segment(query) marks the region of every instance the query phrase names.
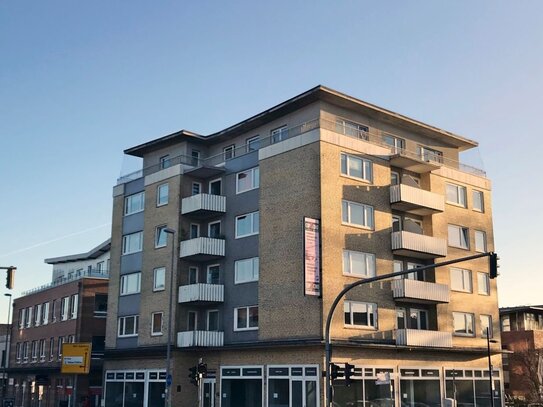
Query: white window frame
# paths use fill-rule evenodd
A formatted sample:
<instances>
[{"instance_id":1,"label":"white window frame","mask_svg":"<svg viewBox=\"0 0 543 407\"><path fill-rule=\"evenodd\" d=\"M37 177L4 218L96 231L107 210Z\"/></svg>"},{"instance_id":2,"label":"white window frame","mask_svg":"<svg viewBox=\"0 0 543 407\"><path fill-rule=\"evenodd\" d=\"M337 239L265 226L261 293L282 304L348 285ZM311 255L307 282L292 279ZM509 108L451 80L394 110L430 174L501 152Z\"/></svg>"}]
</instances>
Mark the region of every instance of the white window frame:
<instances>
[{"instance_id":1,"label":"white window frame","mask_svg":"<svg viewBox=\"0 0 543 407\"><path fill-rule=\"evenodd\" d=\"M486 231L476 230L474 232L474 243L475 248L473 249L477 252L479 252L483 253L487 251L487 246ZM482 243L482 248L481 246Z\"/></svg>"},{"instance_id":2,"label":"white window frame","mask_svg":"<svg viewBox=\"0 0 543 407\"><path fill-rule=\"evenodd\" d=\"M374 226L374 209L372 206L356 202L346 200L342 200L342 214L341 212L342 220L342 224L348 226L360 228L368 230L373 230ZM363 212L362 215L364 224L352 223L352 209L355 207L360 207Z\"/></svg>"},{"instance_id":3,"label":"white window frame","mask_svg":"<svg viewBox=\"0 0 543 407\"><path fill-rule=\"evenodd\" d=\"M188 280L189 284L197 284L199 280L199 267L195 266L190 266L188 272ZM195 281L193 282L191 282L191 273L194 272Z\"/></svg>"},{"instance_id":4,"label":"white window frame","mask_svg":"<svg viewBox=\"0 0 543 407\"><path fill-rule=\"evenodd\" d=\"M288 130L287 125L283 125L281 126L271 130L270 133L270 138L271 144L277 143L286 140L285 135L288 136Z\"/></svg>"},{"instance_id":5,"label":"white window frame","mask_svg":"<svg viewBox=\"0 0 543 407\"><path fill-rule=\"evenodd\" d=\"M141 292L141 272L134 272L136 273L123 274L120 278L120 292L119 296L123 296L128 295L137 294ZM136 286L135 290L127 291L129 285L133 284L132 279L136 279Z\"/></svg>"},{"instance_id":6,"label":"white window frame","mask_svg":"<svg viewBox=\"0 0 543 407\"><path fill-rule=\"evenodd\" d=\"M401 154L405 149L406 143L405 139L404 139L388 133L383 135L383 143L389 146L392 154ZM385 140L389 139L393 143L389 143Z\"/></svg>"},{"instance_id":7,"label":"white window frame","mask_svg":"<svg viewBox=\"0 0 543 407\"><path fill-rule=\"evenodd\" d=\"M249 318L250 310L250 309L255 308L258 310L258 305L252 305L250 306L246 306L234 308L234 331L238 332L239 331L248 331L257 330L259 329L258 325L255 327L251 327L249 326L250 322L250 316ZM246 310L247 315L246 319L247 323L247 327L239 327L238 324L238 311L243 309Z\"/></svg>"},{"instance_id":8,"label":"white window frame","mask_svg":"<svg viewBox=\"0 0 543 407\"><path fill-rule=\"evenodd\" d=\"M42 308L42 323L43 325L47 325L49 321L49 302L44 302Z\"/></svg>"},{"instance_id":9,"label":"white window frame","mask_svg":"<svg viewBox=\"0 0 543 407\"><path fill-rule=\"evenodd\" d=\"M77 318L79 303L79 294L75 294L70 296L70 306L69 315L70 319L75 319Z\"/></svg>"},{"instance_id":10,"label":"white window frame","mask_svg":"<svg viewBox=\"0 0 543 407\"><path fill-rule=\"evenodd\" d=\"M154 245L155 243L155 249L162 248L167 246L168 239L167 238L167 234L164 229L167 229L167 225L160 225L155 228L155 240ZM162 244L160 241L161 235L163 234L164 238L164 242Z\"/></svg>"},{"instance_id":11,"label":"white window frame","mask_svg":"<svg viewBox=\"0 0 543 407\"><path fill-rule=\"evenodd\" d=\"M369 126L349 120L341 118L336 118L336 125L335 127L336 131L347 136L365 140L369 140Z\"/></svg>"},{"instance_id":12,"label":"white window frame","mask_svg":"<svg viewBox=\"0 0 543 407\"><path fill-rule=\"evenodd\" d=\"M122 249L122 255L126 255L141 252L143 248L143 233L144 232L140 231L134 233L123 235ZM139 240L139 244L137 248L133 250L132 251L129 247L129 240L130 240L137 237Z\"/></svg>"},{"instance_id":13,"label":"white window frame","mask_svg":"<svg viewBox=\"0 0 543 407\"><path fill-rule=\"evenodd\" d=\"M136 337L138 336L139 324L139 315L130 315L128 316L123 316L118 318L118 324L117 337ZM126 332L126 320L128 320L129 319L133 319L134 327L134 332L132 333L127 334ZM123 331L125 331L124 333L121 333L121 326L123 327Z\"/></svg>"},{"instance_id":14,"label":"white window frame","mask_svg":"<svg viewBox=\"0 0 543 407\"><path fill-rule=\"evenodd\" d=\"M448 224L448 246L463 249L468 251L470 246L469 237L469 228L458 225ZM458 243L454 241L451 241L451 237L454 237L458 239ZM463 238L465 238L465 246L462 245L463 241Z\"/></svg>"},{"instance_id":15,"label":"white window frame","mask_svg":"<svg viewBox=\"0 0 543 407\"><path fill-rule=\"evenodd\" d=\"M450 267L450 289L453 291L468 293L473 293L473 285L472 274L471 270L460 268L454 267ZM454 279L454 276L459 277L458 281ZM458 282L460 284L454 284ZM469 284L469 287L465 286Z\"/></svg>"},{"instance_id":16,"label":"white window frame","mask_svg":"<svg viewBox=\"0 0 543 407\"><path fill-rule=\"evenodd\" d=\"M158 267L153 269L153 290L154 292L163 291L165 290L166 276L166 268L164 267ZM162 273L162 277L163 283L162 285L157 285L157 284L159 273Z\"/></svg>"},{"instance_id":17,"label":"white window frame","mask_svg":"<svg viewBox=\"0 0 543 407\"><path fill-rule=\"evenodd\" d=\"M193 181L191 185L191 196L198 195L202 193L202 183L200 182ZM196 194L195 191L195 187L197 187L198 192Z\"/></svg>"},{"instance_id":18,"label":"white window frame","mask_svg":"<svg viewBox=\"0 0 543 407\"><path fill-rule=\"evenodd\" d=\"M169 203L169 183L164 183L157 186L156 199L156 206L158 207L166 205ZM165 201L161 201L161 193L164 189L166 190L165 197Z\"/></svg>"},{"instance_id":19,"label":"white window frame","mask_svg":"<svg viewBox=\"0 0 543 407\"><path fill-rule=\"evenodd\" d=\"M190 239L192 239L200 237L200 224L192 223L191 222L189 229L189 233ZM195 236L192 235L192 232L193 226L196 226L197 231L197 235Z\"/></svg>"},{"instance_id":20,"label":"white window frame","mask_svg":"<svg viewBox=\"0 0 543 407\"><path fill-rule=\"evenodd\" d=\"M401 184L401 180L399 172L395 171L391 171L390 176L391 174L391 185L399 185ZM397 178L396 179L397 182L393 183L393 178Z\"/></svg>"},{"instance_id":21,"label":"white window frame","mask_svg":"<svg viewBox=\"0 0 543 407\"><path fill-rule=\"evenodd\" d=\"M476 189L472 190L472 200L473 204L472 207L473 211L484 213L485 210L484 195L483 191L475 190ZM480 208L476 207L475 205L477 201L475 198L476 195L480 197Z\"/></svg>"},{"instance_id":22,"label":"white window frame","mask_svg":"<svg viewBox=\"0 0 543 407\"><path fill-rule=\"evenodd\" d=\"M453 312L453 335L455 336L474 337L475 335L475 318L473 313L461 312ZM458 332L455 331L455 317L462 318L465 326L466 333ZM472 333L469 333L469 326L468 321L469 323L469 319L468 317L472 318L471 319L471 329Z\"/></svg>"},{"instance_id":23,"label":"white window frame","mask_svg":"<svg viewBox=\"0 0 543 407\"><path fill-rule=\"evenodd\" d=\"M239 172L236 175L236 194L239 194L259 188L259 166L250 169ZM251 186L249 188L243 189L240 188L239 180L241 175L246 175L250 177L250 181Z\"/></svg>"},{"instance_id":24,"label":"white window frame","mask_svg":"<svg viewBox=\"0 0 543 407\"><path fill-rule=\"evenodd\" d=\"M478 290L478 294L481 295L489 296L490 294L490 281L489 274L484 272L477 272Z\"/></svg>"},{"instance_id":25,"label":"white window frame","mask_svg":"<svg viewBox=\"0 0 543 407\"><path fill-rule=\"evenodd\" d=\"M231 160L231 159L235 158L235 144L233 144L223 148L223 157L224 161Z\"/></svg>"},{"instance_id":26,"label":"white window frame","mask_svg":"<svg viewBox=\"0 0 543 407\"><path fill-rule=\"evenodd\" d=\"M259 226L260 222L259 217L259 211L254 211L256 212L252 212L236 216L235 221L235 237L236 239L256 235L260 234L259 233ZM248 233L243 235L240 235L238 231L238 223L240 219L246 217L250 219L250 228L251 232ZM258 217L258 228L255 232L255 219L254 221L255 216Z\"/></svg>"},{"instance_id":27,"label":"white window frame","mask_svg":"<svg viewBox=\"0 0 543 407\"><path fill-rule=\"evenodd\" d=\"M58 337L58 359L61 360L62 354L62 346L65 342L65 341L63 336L59 336L61 337Z\"/></svg>"},{"instance_id":28,"label":"white window frame","mask_svg":"<svg viewBox=\"0 0 543 407\"><path fill-rule=\"evenodd\" d=\"M220 284L221 276L221 269L220 264L211 264L207 266L206 271L206 284ZM220 281L216 283L212 283L210 277L212 276L211 271L212 268L218 268L219 280Z\"/></svg>"},{"instance_id":29,"label":"white window frame","mask_svg":"<svg viewBox=\"0 0 543 407\"><path fill-rule=\"evenodd\" d=\"M408 312L406 316L408 321L407 325L408 329L427 330L428 330L429 325L428 324L428 310L415 308L409 308ZM411 315L416 313L417 317L416 319L417 323L417 327L415 328L414 329L411 323L412 320ZM424 321L424 326L425 324L426 328L422 328L422 321Z\"/></svg>"},{"instance_id":30,"label":"white window frame","mask_svg":"<svg viewBox=\"0 0 543 407\"><path fill-rule=\"evenodd\" d=\"M145 193L143 190L142 192L136 193L125 197L124 204L124 216L126 216L137 213L141 212L144 210L145 202ZM129 207L128 202L132 199L136 197L140 197L141 201L140 202L140 207L134 210L130 211L129 212Z\"/></svg>"},{"instance_id":31,"label":"white window frame","mask_svg":"<svg viewBox=\"0 0 543 407\"><path fill-rule=\"evenodd\" d=\"M151 315L151 336L162 336L163 334L163 321L164 313L162 312L153 312ZM160 327L159 331L155 332L155 315L160 315Z\"/></svg>"},{"instance_id":32,"label":"white window frame","mask_svg":"<svg viewBox=\"0 0 543 407\"><path fill-rule=\"evenodd\" d=\"M376 303L345 300L344 303L344 316L348 311L350 318L350 323L346 323L344 317L344 326L346 328L369 329L374 330L378 330L378 308ZM373 319L374 325L369 324L367 325L362 325L354 324L353 307L358 307L361 306L367 307L365 311L360 311L360 313L366 313L368 322L372 321L371 320L370 315L373 315Z\"/></svg>"},{"instance_id":33,"label":"white window frame","mask_svg":"<svg viewBox=\"0 0 543 407\"><path fill-rule=\"evenodd\" d=\"M375 254L343 249L343 275L353 277L359 278L361 277L365 278L374 277L376 272L376 259ZM359 271L353 268L353 259L356 257L361 257L360 262L364 262L364 270Z\"/></svg>"},{"instance_id":34,"label":"white window frame","mask_svg":"<svg viewBox=\"0 0 543 407\"><path fill-rule=\"evenodd\" d=\"M215 238L220 238L220 237L222 233L222 228L221 221L219 220L217 221L209 222L208 225L208 237L212 238L211 233L211 227L214 225L218 224L219 226L219 237L212 237Z\"/></svg>"},{"instance_id":35,"label":"white window frame","mask_svg":"<svg viewBox=\"0 0 543 407\"><path fill-rule=\"evenodd\" d=\"M161 170L164 169L171 167L171 159L169 154L167 154L165 155L160 157L159 160L159 165Z\"/></svg>"},{"instance_id":36,"label":"white window frame","mask_svg":"<svg viewBox=\"0 0 543 407\"><path fill-rule=\"evenodd\" d=\"M373 183L373 163L371 160L353 155L342 152L340 155L340 172L342 176L360 181L364 181L368 183ZM361 177L351 174L350 169L350 161L359 161L361 168Z\"/></svg>"},{"instance_id":37,"label":"white window frame","mask_svg":"<svg viewBox=\"0 0 543 407\"><path fill-rule=\"evenodd\" d=\"M42 317L42 304L40 303L35 306L34 315L34 326L40 326Z\"/></svg>"},{"instance_id":38,"label":"white window frame","mask_svg":"<svg viewBox=\"0 0 543 407\"><path fill-rule=\"evenodd\" d=\"M252 137L251 137L246 140L246 152L256 151L259 149L260 145L260 140L259 135L257 135ZM254 149L253 149L250 147L252 142L254 142L257 141L259 145L258 144L258 148Z\"/></svg>"},{"instance_id":39,"label":"white window frame","mask_svg":"<svg viewBox=\"0 0 543 407\"><path fill-rule=\"evenodd\" d=\"M212 332L216 332L220 330L220 321L219 316L220 318L219 310L217 309L211 309L213 310L208 310L206 313L206 329L207 331L211 331L210 328L210 315L213 314L217 314L217 329Z\"/></svg>"},{"instance_id":40,"label":"white window frame","mask_svg":"<svg viewBox=\"0 0 543 407\"><path fill-rule=\"evenodd\" d=\"M492 315L486 314L480 314L479 318L480 328L481 328L480 333L482 338L487 338L486 332L486 328L484 329L483 319L487 319L488 329L489 327L489 337L491 340L494 336L493 334Z\"/></svg>"},{"instance_id":41,"label":"white window frame","mask_svg":"<svg viewBox=\"0 0 543 407\"><path fill-rule=\"evenodd\" d=\"M61 304L60 317L61 321L65 321L68 320L69 316L69 307L70 297L68 296L61 298Z\"/></svg>"},{"instance_id":42,"label":"white window frame","mask_svg":"<svg viewBox=\"0 0 543 407\"><path fill-rule=\"evenodd\" d=\"M211 196L212 195L214 194L211 194L212 184L219 182L220 184L220 190L218 195L222 195L222 178L216 178L218 179L214 179L210 181L209 180L208 187L208 192Z\"/></svg>"},{"instance_id":43,"label":"white window frame","mask_svg":"<svg viewBox=\"0 0 543 407\"><path fill-rule=\"evenodd\" d=\"M259 280L259 257L254 257L251 258L236 260L234 264L235 273L234 274L234 284L241 284L250 282L254 282ZM240 273L239 267L243 264L251 262L251 271L252 277L244 279L241 278Z\"/></svg>"},{"instance_id":44,"label":"white window frame","mask_svg":"<svg viewBox=\"0 0 543 407\"><path fill-rule=\"evenodd\" d=\"M456 184L450 183L446 183L446 203L463 208L467 208L467 187ZM451 194L455 196L450 197Z\"/></svg>"},{"instance_id":45,"label":"white window frame","mask_svg":"<svg viewBox=\"0 0 543 407\"><path fill-rule=\"evenodd\" d=\"M422 161L431 162L443 163L443 152L438 150L433 149L429 147L421 145L419 145L418 148L418 153Z\"/></svg>"}]
</instances>

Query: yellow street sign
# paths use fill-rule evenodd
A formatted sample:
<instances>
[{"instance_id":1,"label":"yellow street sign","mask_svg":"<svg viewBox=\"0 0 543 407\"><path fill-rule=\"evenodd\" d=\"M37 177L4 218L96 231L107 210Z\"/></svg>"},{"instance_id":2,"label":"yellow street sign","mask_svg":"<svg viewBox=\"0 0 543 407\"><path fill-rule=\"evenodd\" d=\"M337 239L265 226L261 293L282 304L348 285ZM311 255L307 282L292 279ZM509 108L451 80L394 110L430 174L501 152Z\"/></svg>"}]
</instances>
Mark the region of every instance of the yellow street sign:
<instances>
[{"instance_id":1,"label":"yellow street sign","mask_svg":"<svg viewBox=\"0 0 543 407\"><path fill-rule=\"evenodd\" d=\"M62 343L62 352L61 373L66 374L88 374L90 369L91 353L91 343Z\"/></svg>"}]
</instances>

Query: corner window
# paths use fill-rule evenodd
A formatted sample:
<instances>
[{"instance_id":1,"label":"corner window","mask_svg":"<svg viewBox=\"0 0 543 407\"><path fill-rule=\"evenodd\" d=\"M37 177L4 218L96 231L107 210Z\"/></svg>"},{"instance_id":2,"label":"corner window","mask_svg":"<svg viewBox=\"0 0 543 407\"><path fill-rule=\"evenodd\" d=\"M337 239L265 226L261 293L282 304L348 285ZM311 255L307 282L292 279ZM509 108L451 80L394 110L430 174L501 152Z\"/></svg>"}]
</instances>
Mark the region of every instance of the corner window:
<instances>
[{"instance_id":1,"label":"corner window","mask_svg":"<svg viewBox=\"0 0 543 407\"><path fill-rule=\"evenodd\" d=\"M129 215L135 213L140 212L144 210L144 191L139 193L135 194L125 197L124 216Z\"/></svg>"},{"instance_id":2,"label":"corner window","mask_svg":"<svg viewBox=\"0 0 543 407\"><path fill-rule=\"evenodd\" d=\"M486 244L486 232L482 231L475 230L475 251L483 253L487 251Z\"/></svg>"},{"instance_id":3,"label":"corner window","mask_svg":"<svg viewBox=\"0 0 543 407\"><path fill-rule=\"evenodd\" d=\"M356 251L344 250L343 253L343 275L349 275L359 277L371 277L375 276L375 255Z\"/></svg>"},{"instance_id":4,"label":"corner window","mask_svg":"<svg viewBox=\"0 0 543 407\"><path fill-rule=\"evenodd\" d=\"M157 206L162 206L168 204L169 196L169 183L164 183L166 184L162 184L157 187Z\"/></svg>"},{"instance_id":5,"label":"corner window","mask_svg":"<svg viewBox=\"0 0 543 407\"><path fill-rule=\"evenodd\" d=\"M118 337L130 337L137 336L138 332L139 316L137 315L131 315L133 316L118 317Z\"/></svg>"},{"instance_id":6,"label":"corner window","mask_svg":"<svg viewBox=\"0 0 543 407\"><path fill-rule=\"evenodd\" d=\"M448 245L454 247L465 249L469 249L469 229L461 226L453 225L448 225Z\"/></svg>"},{"instance_id":7,"label":"corner window","mask_svg":"<svg viewBox=\"0 0 543 407\"><path fill-rule=\"evenodd\" d=\"M341 153L341 174L351 177L370 182L372 182L372 162L369 160L354 156Z\"/></svg>"},{"instance_id":8,"label":"corner window","mask_svg":"<svg viewBox=\"0 0 543 407\"><path fill-rule=\"evenodd\" d=\"M235 279L234 283L237 284L245 283L249 282L258 281L259 277L259 257L255 257L253 258L239 260L235 261Z\"/></svg>"},{"instance_id":9,"label":"corner window","mask_svg":"<svg viewBox=\"0 0 543 407\"><path fill-rule=\"evenodd\" d=\"M361 227L369 229L373 229L374 225L373 211L373 207L366 205L345 200L342 200L342 223L348 225Z\"/></svg>"},{"instance_id":10,"label":"corner window","mask_svg":"<svg viewBox=\"0 0 543 407\"><path fill-rule=\"evenodd\" d=\"M158 267L160 268L155 268L153 271L153 291L161 291L165 289L165 268L163 267Z\"/></svg>"},{"instance_id":11,"label":"corner window","mask_svg":"<svg viewBox=\"0 0 543 407\"><path fill-rule=\"evenodd\" d=\"M258 150L260 147L260 141L259 136L255 136L246 140L246 151L249 152Z\"/></svg>"},{"instance_id":12,"label":"corner window","mask_svg":"<svg viewBox=\"0 0 543 407\"><path fill-rule=\"evenodd\" d=\"M489 275L486 273L482 272L478 272L477 274L478 284L478 294L483 295L490 295L490 284Z\"/></svg>"},{"instance_id":13,"label":"corner window","mask_svg":"<svg viewBox=\"0 0 543 407\"><path fill-rule=\"evenodd\" d=\"M258 328L258 306L250 306L246 307L240 307L234 309L234 331L257 330Z\"/></svg>"},{"instance_id":14,"label":"corner window","mask_svg":"<svg viewBox=\"0 0 543 407\"><path fill-rule=\"evenodd\" d=\"M286 125L284 125L271 131L271 143L276 143L284 140L289 137L288 136L288 130Z\"/></svg>"},{"instance_id":15,"label":"corner window","mask_svg":"<svg viewBox=\"0 0 543 407\"><path fill-rule=\"evenodd\" d=\"M161 248L166 246L167 244L167 234L164 230L168 227L166 225L162 225L157 227L156 226L155 235L155 248Z\"/></svg>"},{"instance_id":16,"label":"corner window","mask_svg":"<svg viewBox=\"0 0 543 407\"><path fill-rule=\"evenodd\" d=\"M126 295L135 294L140 292L141 284L141 272L126 274L121 276L120 285L120 295Z\"/></svg>"},{"instance_id":17,"label":"corner window","mask_svg":"<svg viewBox=\"0 0 543 407\"><path fill-rule=\"evenodd\" d=\"M472 194L473 200L473 210L476 211L480 212L484 212L484 195L482 191L473 190L473 196Z\"/></svg>"},{"instance_id":18,"label":"corner window","mask_svg":"<svg viewBox=\"0 0 543 407\"><path fill-rule=\"evenodd\" d=\"M450 204L457 205L465 208L467 207L466 192L466 188L462 186L454 184L450 184L446 183L446 202Z\"/></svg>"},{"instance_id":19,"label":"corner window","mask_svg":"<svg viewBox=\"0 0 543 407\"><path fill-rule=\"evenodd\" d=\"M469 293L473 292L472 291L472 278L471 271L469 270L458 268L450 268L451 288L452 290L457 291Z\"/></svg>"},{"instance_id":20,"label":"corner window","mask_svg":"<svg viewBox=\"0 0 543 407\"><path fill-rule=\"evenodd\" d=\"M142 251L143 236L143 232L136 232L136 233L125 235L123 237L122 254L125 255Z\"/></svg>"},{"instance_id":21,"label":"corner window","mask_svg":"<svg viewBox=\"0 0 543 407\"><path fill-rule=\"evenodd\" d=\"M473 314L469 313L459 312L453 312L453 320L454 334L460 336L474 336L474 318Z\"/></svg>"},{"instance_id":22,"label":"corner window","mask_svg":"<svg viewBox=\"0 0 543 407\"><path fill-rule=\"evenodd\" d=\"M492 321L492 316L490 315L485 315L481 314L480 317L480 323L481 331L480 333L482 338L493 338Z\"/></svg>"},{"instance_id":23,"label":"corner window","mask_svg":"<svg viewBox=\"0 0 543 407\"><path fill-rule=\"evenodd\" d=\"M236 174L236 193L239 194L254 189L259 188L259 169L260 168L256 167Z\"/></svg>"},{"instance_id":24,"label":"corner window","mask_svg":"<svg viewBox=\"0 0 543 407\"><path fill-rule=\"evenodd\" d=\"M156 313L152 313L151 318L152 323L151 326L151 335L153 336L157 336L162 335L163 325L163 313L161 312L154 312Z\"/></svg>"},{"instance_id":25,"label":"corner window","mask_svg":"<svg viewBox=\"0 0 543 407\"><path fill-rule=\"evenodd\" d=\"M165 155L165 156L160 157L159 161L160 169L165 169L170 167L171 165L171 160L169 155Z\"/></svg>"},{"instance_id":26,"label":"corner window","mask_svg":"<svg viewBox=\"0 0 543 407\"><path fill-rule=\"evenodd\" d=\"M344 301L344 322L346 327L356 327L377 329L377 305L373 303L358 302L350 301Z\"/></svg>"},{"instance_id":27,"label":"corner window","mask_svg":"<svg viewBox=\"0 0 543 407\"><path fill-rule=\"evenodd\" d=\"M225 161L234 158L235 154L235 145L232 145L228 146L223 149L224 159Z\"/></svg>"},{"instance_id":28,"label":"corner window","mask_svg":"<svg viewBox=\"0 0 543 407\"><path fill-rule=\"evenodd\" d=\"M259 232L259 211L243 215L241 215L236 217L235 234L235 238L240 238L258 234Z\"/></svg>"}]
</instances>

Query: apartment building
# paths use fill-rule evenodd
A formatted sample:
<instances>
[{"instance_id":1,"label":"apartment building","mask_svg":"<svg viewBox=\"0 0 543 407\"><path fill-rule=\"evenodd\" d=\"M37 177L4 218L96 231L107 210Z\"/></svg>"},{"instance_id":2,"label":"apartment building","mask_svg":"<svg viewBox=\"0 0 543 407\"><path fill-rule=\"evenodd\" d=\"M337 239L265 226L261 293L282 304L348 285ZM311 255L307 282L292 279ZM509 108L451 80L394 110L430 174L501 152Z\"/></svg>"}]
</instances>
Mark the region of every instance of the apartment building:
<instances>
[{"instance_id":1,"label":"apartment building","mask_svg":"<svg viewBox=\"0 0 543 407\"><path fill-rule=\"evenodd\" d=\"M104 269L86 268L80 272L60 278L54 267L54 279L49 283L25 292L13 302L13 316L10 336L9 381L7 396L15 400L15 406L29 406L56 407L60 405L69 405L75 396L78 403L88 399L88 406L96 407L100 405L102 390L102 366L104 349L107 307L108 281L108 272ZM62 348L63 343L88 342L92 344L90 374L80 375L75 383L74 375L61 374ZM90 253L84 253L76 255L45 260L55 265L62 264L68 269L71 261L78 264ZM107 251L109 243L99 246Z\"/></svg>"},{"instance_id":2,"label":"apartment building","mask_svg":"<svg viewBox=\"0 0 543 407\"><path fill-rule=\"evenodd\" d=\"M501 332L501 340L503 348L510 352L503 354L504 383L505 393L508 398L530 402L543 402L543 305L535 306L521 306L500 308Z\"/></svg>"},{"instance_id":3,"label":"apartment building","mask_svg":"<svg viewBox=\"0 0 543 407\"><path fill-rule=\"evenodd\" d=\"M478 259L422 272L417 267L493 250L491 184L484 171L459 163L460 152L477 146L476 142L373 105L321 85L228 128L206 136L183 130L125 150L125 154L143 158L142 170L119 179L113 190L111 265L104 373L106 406L154 406L163 404L166 354L169 288L174 287L172 404L195 405L231 407L324 406L324 323L332 302L345 285L360 279L413 267L414 271L405 278L360 286L346 295L332 321L333 362L354 364L354 383L346 387L341 379L334 383L334 406L442 405L447 397L456 399L459 405L484 406L490 402L486 331L495 337L500 332L495 281L489 279L487 258ZM491 345L496 407L501 404L502 382L500 345ZM209 367L199 393L186 376L201 358ZM375 384L383 376L391 378L389 386Z\"/></svg>"}]
</instances>

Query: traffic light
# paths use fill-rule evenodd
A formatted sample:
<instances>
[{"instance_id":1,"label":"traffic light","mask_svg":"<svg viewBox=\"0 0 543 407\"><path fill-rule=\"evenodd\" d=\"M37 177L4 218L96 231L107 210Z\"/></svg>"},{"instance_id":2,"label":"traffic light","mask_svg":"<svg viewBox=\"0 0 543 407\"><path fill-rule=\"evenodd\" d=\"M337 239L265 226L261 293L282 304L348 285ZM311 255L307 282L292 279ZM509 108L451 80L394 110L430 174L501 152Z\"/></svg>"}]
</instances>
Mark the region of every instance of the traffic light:
<instances>
[{"instance_id":1,"label":"traffic light","mask_svg":"<svg viewBox=\"0 0 543 407\"><path fill-rule=\"evenodd\" d=\"M7 268L6 279L6 288L11 289L13 289L14 284L14 280L16 267L15 267L12 266Z\"/></svg>"},{"instance_id":2,"label":"traffic light","mask_svg":"<svg viewBox=\"0 0 543 407\"><path fill-rule=\"evenodd\" d=\"M190 383L196 386L198 386L198 367L196 366L192 366L194 367L189 368L190 373L188 376L190 379Z\"/></svg>"},{"instance_id":3,"label":"traffic light","mask_svg":"<svg viewBox=\"0 0 543 407\"><path fill-rule=\"evenodd\" d=\"M354 374L354 370L355 366L348 363L345 363L344 373L344 377L346 386L350 386L350 385L352 382L352 378L351 378Z\"/></svg>"},{"instance_id":4,"label":"traffic light","mask_svg":"<svg viewBox=\"0 0 543 407\"><path fill-rule=\"evenodd\" d=\"M207 375L207 364L201 362L198 364L197 371L200 376L198 377L202 377L205 378Z\"/></svg>"},{"instance_id":5,"label":"traffic light","mask_svg":"<svg viewBox=\"0 0 543 407\"><path fill-rule=\"evenodd\" d=\"M492 252L489 256L489 276L492 280L498 276L498 269L499 267L498 262L499 258L496 253Z\"/></svg>"},{"instance_id":6,"label":"traffic light","mask_svg":"<svg viewBox=\"0 0 543 407\"><path fill-rule=\"evenodd\" d=\"M333 363L330 363L330 376L332 380L334 380L338 378L339 374L339 366Z\"/></svg>"}]
</instances>

